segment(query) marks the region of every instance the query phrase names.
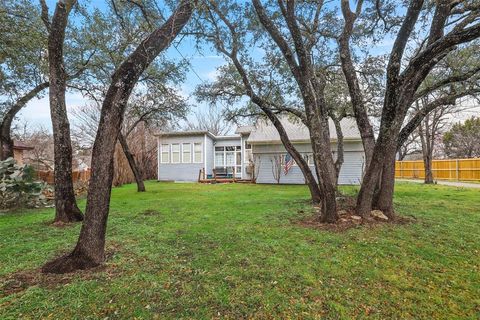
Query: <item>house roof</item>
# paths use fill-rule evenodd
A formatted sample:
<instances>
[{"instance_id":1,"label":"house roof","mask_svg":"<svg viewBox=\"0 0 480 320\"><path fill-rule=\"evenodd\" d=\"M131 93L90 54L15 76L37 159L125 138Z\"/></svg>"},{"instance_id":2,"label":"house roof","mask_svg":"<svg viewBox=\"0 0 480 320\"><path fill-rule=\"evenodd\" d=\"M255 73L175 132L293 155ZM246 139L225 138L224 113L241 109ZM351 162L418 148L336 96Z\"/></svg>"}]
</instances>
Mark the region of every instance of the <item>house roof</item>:
<instances>
[{"instance_id":1,"label":"house roof","mask_svg":"<svg viewBox=\"0 0 480 320\"><path fill-rule=\"evenodd\" d=\"M261 119L253 126L242 126L237 128L235 135L221 136L217 136L206 130L194 130L167 132L160 132L155 134L155 136L160 137L189 136L206 135L215 140L225 140L238 138L239 140L242 134L250 134L247 140L248 143L281 143L280 137L276 129L270 121L265 119ZM286 117L280 119L286 131L288 136L292 142L306 142L310 141L309 131L305 125L299 121L295 122ZM353 118L343 118L340 123L343 132L344 140L356 141L360 141L361 139L359 131L355 121ZM333 141L337 140L337 135L333 121L329 118L329 124L330 136Z\"/></svg>"},{"instance_id":2,"label":"house roof","mask_svg":"<svg viewBox=\"0 0 480 320\"><path fill-rule=\"evenodd\" d=\"M207 134L208 135L213 139L217 138L210 132L206 130L187 130L185 131L179 131L163 132L159 132L155 134L155 136L159 137L163 137L182 136L188 136L203 135Z\"/></svg>"},{"instance_id":3,"label":"house roof","mask_svg":"<svg viewBox=\"0 0 480 320\"><path fill-rule=\"evenodd\" d=\"M252 132L255 128L255 126L251 125L247 125L249 126L241 126L237 127L236 131L234 132L237 134L248 134Z\"/></svg>"},{"instance_id":4,"label":"house roof","mask_svg":"<svg viewBox=\"0 0 480 320\"><path fill-rule=\"evenodd\" d=\"M155 136L159 137L163 137L184 136L189 136L204 135L206 134L212 138L212 139L219 140L240 139L240 135L236 134L232 135L216 136L212 133L206 130L185 130L187 131L182 131L162 132L156 133Z\"/></svg>"},{"instance_id":5,"label":"house roof","mask_svg":"<svg viewBox=\"0 0 480 320\"><path fill-rule=\"evenodd\" d=\"M256 122L255 128L251 133L247 141L250 143L280 142L280 137L275 127L269 120L262 119ZM295 123L284 116L281 121L291 141L309 141L310 139L309 131L305 125L299 121ZM353 118L343 118L340 123L343 132L344 140L361 140L361 137L355 121ZM330 136L332 140L337 140L337 135L333 121L329 118L329 126Z\"/></svg>"},{"instance_id":6,"label":"house roof","mask_svg":"<svg viewBox=\"0 0 480 320\"><path fill-rule=\"evenodd\" d=\"M27 145L23 142L15 140L14 142L14 146L13 148L17 150L32 150L35 148Z\"/></svg>"}]
</instances>

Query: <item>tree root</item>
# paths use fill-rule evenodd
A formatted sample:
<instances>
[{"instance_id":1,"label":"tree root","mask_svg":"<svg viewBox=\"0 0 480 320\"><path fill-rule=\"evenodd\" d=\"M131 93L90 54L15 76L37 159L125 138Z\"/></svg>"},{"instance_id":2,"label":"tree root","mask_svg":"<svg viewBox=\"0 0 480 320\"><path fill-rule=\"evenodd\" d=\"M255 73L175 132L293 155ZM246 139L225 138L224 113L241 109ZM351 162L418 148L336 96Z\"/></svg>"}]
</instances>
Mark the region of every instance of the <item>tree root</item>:
<instances>
[{"instance_id":1,"label":"tree root","mask_svg":"<svg viewBox=\"0 0 480 320\"><path fill-rule=\"evenodd\" d=\"M61 274L74 272L78 270L83 270L90 269L96 267L100 265L100 263L82 254L75 253L75 251L71 253L57 258L53 260L46 263L41 269L41 273L48 273Z\"/></svg>"},{"instance_id":2,"label":"tree root","mask_svg":"<svg viewBox=\"0 0 480 320\"><path fill-rule=\"evenodd\" d=\"M54 224L59 223L69 223L80 222L84 220L84 217L81 211L75 203L72 203L68 205L62 204L58 204L62 202L58 201L56 203L56 211L55 218L53 222ZM67 208L64 207L66 206Z\"/></svg>"}]
</instances>

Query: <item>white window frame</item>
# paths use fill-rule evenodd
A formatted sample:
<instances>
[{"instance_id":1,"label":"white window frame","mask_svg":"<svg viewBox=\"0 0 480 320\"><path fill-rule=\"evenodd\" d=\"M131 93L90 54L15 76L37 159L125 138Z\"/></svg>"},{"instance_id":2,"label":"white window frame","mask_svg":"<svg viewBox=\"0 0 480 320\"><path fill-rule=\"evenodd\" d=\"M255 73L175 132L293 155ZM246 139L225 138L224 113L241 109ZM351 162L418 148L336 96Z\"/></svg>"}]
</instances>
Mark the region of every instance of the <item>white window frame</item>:
<instances>
[{"instance_id":1,"label":"white window frame","mask_svg":"<svg viewBox=\"0 0 480 320\"><path fill-rule=\"evenodd\" d=\"M171 146L171 163L181 163L181 144L179 143L172 143ZM174 153L178 153L178 161L174 161ZM174 151L174 146L177 145L178 147L178 151Z\"/></svg>"},{"instance_id":2,"label":"white window frame","mask_svg":"<svg viewBox=\"0 0 480 320\"><path fill-rule=\"evenodd\" d=\"M182 163L191 163L192 161L192 143L182 143L181 148L181 154L182 152L181 159ZM189 153L189 159L185 159L185 146L188 145Z\"/></svg>"},{"instance_id":3,"label":"white window frame","mask_svg":"<svg viewBox=\"0 0 480 320\"><path fill-rule=\"evenodd\" d=\"M203 161L203 153L202 142L195 142L194 144L193 142L192 158L193 156L192 162L195 163L202 163ZM200 149L199 151L200 153L200 157L199 161L197 161L196 156L197 151L196 153L195 146L198 145Z\"/></svg>"},{"instance_id":4,"label":"white window frame","mask_svg":"<svg viewBox=\"0 0 480 320\"><path fill-rule=\"evenodd\" d=\"M160 144L160 163L170 163L170 145L168 144ZM167 155L167 161L163 161L163 154L166 153ZM166 150L165 152L165 148L166 146Z\"/></svg>"}]
</instances>

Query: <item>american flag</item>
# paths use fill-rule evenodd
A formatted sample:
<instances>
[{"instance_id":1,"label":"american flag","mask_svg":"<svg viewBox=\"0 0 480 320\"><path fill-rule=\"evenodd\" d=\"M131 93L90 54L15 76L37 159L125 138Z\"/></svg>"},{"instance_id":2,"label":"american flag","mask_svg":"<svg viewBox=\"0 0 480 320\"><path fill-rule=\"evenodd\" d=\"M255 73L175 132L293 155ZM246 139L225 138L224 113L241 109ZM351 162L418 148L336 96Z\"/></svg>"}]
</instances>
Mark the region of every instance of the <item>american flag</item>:
<instances>
[{"instance_id":1,"label":"american flag","mask_svg":"<svg viewBox=\"0 0 480 320\"><path fill-rule=\"evenodd\" d=\"M285 155L284 168L284 175L287 175L292 166L293 166L294 162L293 158L288 153Z\"/></svg>"}]
</instances>

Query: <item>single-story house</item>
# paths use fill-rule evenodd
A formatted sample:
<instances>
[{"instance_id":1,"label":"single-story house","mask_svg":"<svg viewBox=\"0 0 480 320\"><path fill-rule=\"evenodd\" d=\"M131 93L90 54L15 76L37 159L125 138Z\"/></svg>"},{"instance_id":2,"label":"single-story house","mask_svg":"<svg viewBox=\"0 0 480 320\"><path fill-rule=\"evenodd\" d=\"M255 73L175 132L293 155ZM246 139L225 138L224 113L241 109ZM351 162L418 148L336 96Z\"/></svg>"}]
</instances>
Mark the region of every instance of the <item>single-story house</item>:
<instances>
[{"instance_id":1,"label":"single-story house","mask_svg":"<svg viewBox=\"0 0 480 320\"><path fill-rule=\"evenodd\" d=\"M201 130L195 131L162 132L157 134L158 150L158 181L190 181L221 176L239 179L251 179L255 177L256 183L277 183L275 175L278 179L278 161L283 168L288 160L287 153L280 140L278 132L270 121L261 119L254 126L246 126L238 127L234 135L216 136L210 132ZM354 119L347 118L340 121L344 138L344 163L341 169L339 179L339 184L359 184L363 173L364 161L364 153L360 135ZM314 170L312 151L308 130L302 123L293 122L283 117L282 122L290 139L297 149L305 158L310 166ZM305 184L304 179L299 167L294 163L285 170L281 170L278 182L286 184ZM334 125L330 122L330 130L332 153L336 157L337 148L336 143L337 137Z\"/></svg>"}]
</instances>

